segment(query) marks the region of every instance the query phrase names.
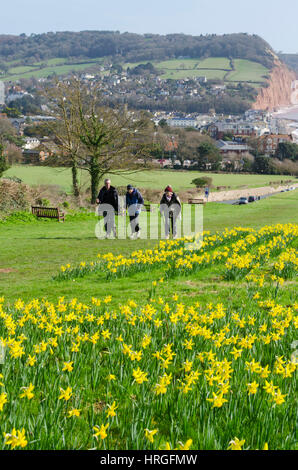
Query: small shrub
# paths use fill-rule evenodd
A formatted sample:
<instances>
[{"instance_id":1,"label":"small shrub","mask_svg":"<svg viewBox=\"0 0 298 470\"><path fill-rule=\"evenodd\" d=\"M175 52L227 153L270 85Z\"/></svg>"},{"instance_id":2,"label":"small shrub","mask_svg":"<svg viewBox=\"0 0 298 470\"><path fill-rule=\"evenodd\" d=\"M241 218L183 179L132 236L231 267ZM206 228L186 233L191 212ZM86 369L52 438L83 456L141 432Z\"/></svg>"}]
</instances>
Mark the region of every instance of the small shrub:
<instances>
[{"instance_id":1,"label":"small shrub","mask_svg":"<svg viewBox=\"0 0 298 470\"><path fill-rule=\"evenodd\" d=\"M48 199L44 198L40 201L42 202L42 206L47 207L51 206L50 205L50 201Z\"/></svg>"},{"instance_id":2,"label":"small shrub","mask_svg":"<svg viewBox=\"0 0 298 470\"><path fill-rule=\"evenodd\" d=\"M197 188L201 188L207 186L209 186L210 187L212 183L212 178L210 177L201 177L197 178L194 178L196 179L192 180L191 184L194 184Z\"/></svg>"}]
</instances>

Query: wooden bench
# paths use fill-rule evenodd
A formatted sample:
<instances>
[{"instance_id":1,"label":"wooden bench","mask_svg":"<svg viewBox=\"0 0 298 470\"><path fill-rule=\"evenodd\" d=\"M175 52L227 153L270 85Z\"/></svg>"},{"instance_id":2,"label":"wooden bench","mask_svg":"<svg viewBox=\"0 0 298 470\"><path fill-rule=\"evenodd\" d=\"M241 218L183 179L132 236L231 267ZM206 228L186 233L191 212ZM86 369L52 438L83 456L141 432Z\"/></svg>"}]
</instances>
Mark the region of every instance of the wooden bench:
<instances>
[{"instance_id":1,"label":"wooden bench","mask_svg":"<svg viewBox=\"0 0 298 470\"><path fill-rule=\"evenodd\" d=\"M65 222L65 216L63 212L61 212L59 208L55 208L38 206L31 206L32 214L39 218L47 218L56 219L60 222L61 221Z\"/></svg>"},{"instance_id":2,"label":"wooden bench","mask_svg":"<svg viewBox=\"0 0 298 470\"><path fill-rule=\"evenodd\" d=\"M199 199L193 198L195 199L188 199L188 204L206 204L206 201L203 199Z\"/></svg>"},{"instance_id":3,"label":"wooden bench","mask_svg":"<svg viewBox=\"0 0 298 470\"><path fill-rule=\"evenodd\" d=\"M155 208L152 206L150 205L152 204L144 204L142 210L143 210L147 212L153 212Z\"/></svg>"}]
</instances>

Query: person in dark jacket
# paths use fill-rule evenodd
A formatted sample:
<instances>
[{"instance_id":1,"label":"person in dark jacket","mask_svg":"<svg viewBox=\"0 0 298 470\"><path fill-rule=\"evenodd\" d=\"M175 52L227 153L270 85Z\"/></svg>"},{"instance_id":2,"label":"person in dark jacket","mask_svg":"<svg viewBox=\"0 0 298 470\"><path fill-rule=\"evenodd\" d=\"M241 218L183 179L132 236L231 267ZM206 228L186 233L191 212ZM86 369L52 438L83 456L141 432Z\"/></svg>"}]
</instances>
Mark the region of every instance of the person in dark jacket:
<instances>
[{"instance_id":1,"label":"person in dark jacket","mask_svg":"<svg viewBox=\"0 0 298 470\"><path fill-rule=\"evenodd\" d=\"M105 179L104 185L100 190L96 201L98 204L103 206L102 214L105 219L105 225L106 239L110 235L112 231L116 238L115 212L116 214L118 211L118 193L115 187L111 186L111 182L110 179ZM107 205L111 206L110 210L106 207Z\"/></svg>"},{"instance_id":2,"label":"person in dark jacket","mask_svg":"<svg viewBox=\"0 0 298 470\"><path fill-rule=\"evenodd\" d=\"M176 226L177 220L180 216L181 212L181 203L179 198L174 192L171 186L166 186L164 193L160 202L160 212L163 217L164 215L165 225L165 238L168 239L171 231L174 239L177 235L177 228Z\"/></svg>"},{"instance_id":3,"label":"person in dark jacket","mask_svg":"<svg viewBox=\"0 0 298 470\"><path fill-rule=\"evenodd\" d=\"M141 207L144 203L143 197L139 191L131 185L127 185L126 202L126 207L128 211L130 221L131 231L131 237L132 239L140 237L139 216L141 211Z\"/></svg>"}]
</instances>

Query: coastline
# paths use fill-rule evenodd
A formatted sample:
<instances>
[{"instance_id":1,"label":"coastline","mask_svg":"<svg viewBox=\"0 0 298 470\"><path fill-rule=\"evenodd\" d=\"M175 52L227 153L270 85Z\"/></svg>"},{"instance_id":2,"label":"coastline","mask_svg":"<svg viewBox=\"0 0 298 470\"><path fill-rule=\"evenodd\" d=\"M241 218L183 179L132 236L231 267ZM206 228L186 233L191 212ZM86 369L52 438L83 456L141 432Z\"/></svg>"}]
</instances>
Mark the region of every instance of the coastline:
<instances>
[{"instance_id":1,"label":"coastline","mask_svg":"<svg viewBox=\"0 0 298 470\"><path fill-rule=\"evenodd\" d=\"M288 120L298 122L298 105L290 105L288 106L281 107L276 111L271 114L274 118Z\"/></svg>"}]
</instances>

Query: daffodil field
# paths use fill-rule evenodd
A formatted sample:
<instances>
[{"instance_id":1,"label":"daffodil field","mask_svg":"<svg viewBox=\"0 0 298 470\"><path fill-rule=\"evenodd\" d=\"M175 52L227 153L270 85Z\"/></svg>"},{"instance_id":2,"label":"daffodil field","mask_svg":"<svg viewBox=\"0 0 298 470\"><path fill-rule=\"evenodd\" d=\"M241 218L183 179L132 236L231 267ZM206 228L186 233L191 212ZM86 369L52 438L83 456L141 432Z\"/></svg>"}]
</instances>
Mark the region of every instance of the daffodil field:
<instances>
[{"instance_id":1,"label":"daffodil field","mask_svg":"<svg viewBox=\"0 0 298 470\"><path fill-rule=\"evenodd\" d=\"M13 304L0 297L0 344L5 357L0 366L0 445L2 449L272 449L296 449L297 389L296 385L298 345L295 334L298 324L297 278L298 262L297 240L298 224L279 224L258 229L236 227L212 234L205 231L202 243L189 239L161 240L154 249L137 250L127 256L110 253L95 255L93 262L80 261L75 266L65 262L54 280L83 282L90 275L98 274L112 287L114 279L131 277L140 272L151 275L146 297L129 298L121 303L113 302L113 293L108 291L102 298L92 297L89 302L61 297L54 302L35 298L27 302L17 299ZM218 293L206 299L195 292L187 298L181 297L179 292L169 294L168 286L178 277L186 280L202 275L209 270L218 273Z\"/></svg>"}]
</instances>

